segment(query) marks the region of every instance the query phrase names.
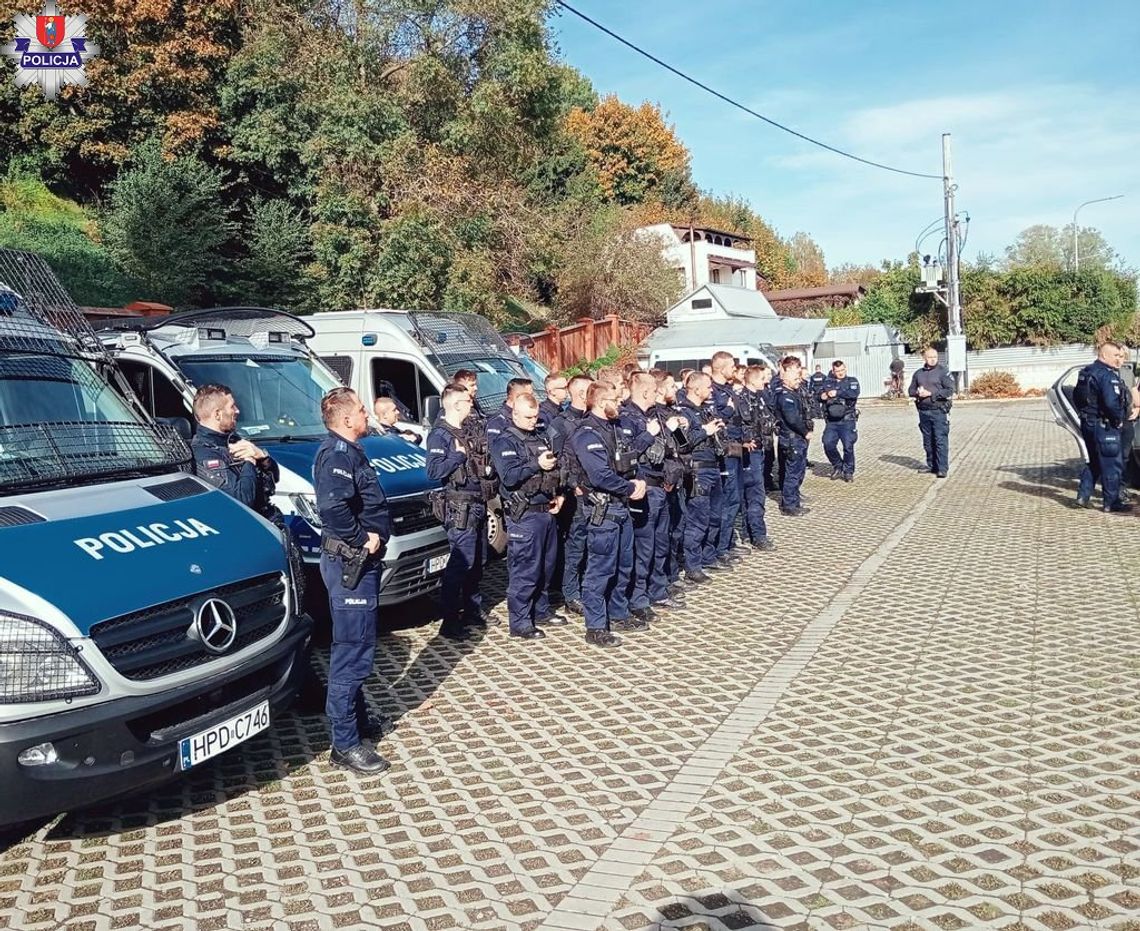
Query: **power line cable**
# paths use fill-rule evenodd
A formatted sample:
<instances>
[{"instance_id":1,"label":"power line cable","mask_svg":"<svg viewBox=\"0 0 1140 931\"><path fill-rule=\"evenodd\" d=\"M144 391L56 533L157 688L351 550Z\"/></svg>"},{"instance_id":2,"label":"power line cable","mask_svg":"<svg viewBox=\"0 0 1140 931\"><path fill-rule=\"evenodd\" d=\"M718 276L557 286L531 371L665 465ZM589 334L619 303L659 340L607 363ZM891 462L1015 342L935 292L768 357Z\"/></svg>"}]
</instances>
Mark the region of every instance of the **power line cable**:
<instances>
[{"instance_id":1,"label":"power line cable","mask_svg":"<svg viewBox=\"0 0 1140 931\"><path fill-rule=\"evenodd\" d=\"M944 180L943 176L906 170L864 158L833 146L799 132L748 107L692 77L621 36L562 0L555 0L556 4L637 53L684 80L738 109L772 126L811 144L822 148L833 153L876 168L903 175L925 179Z\"/></svg>"}]
</instances>

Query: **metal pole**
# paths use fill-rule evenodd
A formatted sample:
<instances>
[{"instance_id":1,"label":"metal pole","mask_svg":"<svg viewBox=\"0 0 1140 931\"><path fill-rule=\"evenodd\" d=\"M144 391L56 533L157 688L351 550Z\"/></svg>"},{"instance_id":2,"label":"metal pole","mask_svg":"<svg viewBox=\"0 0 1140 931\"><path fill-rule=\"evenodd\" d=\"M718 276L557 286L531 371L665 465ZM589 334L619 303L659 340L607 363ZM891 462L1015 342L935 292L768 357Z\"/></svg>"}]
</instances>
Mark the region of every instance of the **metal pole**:
<instances>
[{"instance_id":1,"label":"metal pole","mask_svg":"<svg viewBox=\"0 0 1140 931\"><path fill-rule=\"evenodd\" d=\"M1123 198L1125 195L1113 195L1115 196L1105 197L1087 201L1079 205L1074 212L1073 217L1073 249L1074 259L1073 266L1074 272L1079 272L1079 243L1077 217L1080 209L1091 204L1110 201Z\"/></svg>"},{"instance_id":2,"label":"metal pole","mask_svg":"<svg viewBox=\"0 0 1140 931\"><path fill-rule=\"evenodd\" d=\"M957 223L955 215L955 203L954 199L956 188L952 174L950 133L942 134L944 185L945 231L947 246L947 282L948 328L950 335L962 335L958 256Z\"/></svg>"}]
</instances>

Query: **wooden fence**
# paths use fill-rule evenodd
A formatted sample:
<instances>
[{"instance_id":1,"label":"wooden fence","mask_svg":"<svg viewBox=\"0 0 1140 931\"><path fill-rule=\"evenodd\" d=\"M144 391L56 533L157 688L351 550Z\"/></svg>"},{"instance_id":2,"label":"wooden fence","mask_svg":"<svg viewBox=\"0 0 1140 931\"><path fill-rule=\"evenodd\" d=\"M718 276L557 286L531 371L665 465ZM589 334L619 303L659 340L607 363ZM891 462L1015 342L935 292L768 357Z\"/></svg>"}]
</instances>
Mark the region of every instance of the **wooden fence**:
<instances>
[{"instance_id":1,"label":"wooden fence","mask_svg":"<svg viewBox=\"0 0 1140 931\"><path fill-rule=\"evenodd\" d=\"M549 326L544 331L520 338L516 335L507 335L508 343L525 343L528 353L551 371L559 371L582 361L592 361L606 354L610 346L629 347L639 345L655 328L650 325L621 319L612 313L599 320L580 318L577 323L564 327Z\"/></svg>"}]
</instances>

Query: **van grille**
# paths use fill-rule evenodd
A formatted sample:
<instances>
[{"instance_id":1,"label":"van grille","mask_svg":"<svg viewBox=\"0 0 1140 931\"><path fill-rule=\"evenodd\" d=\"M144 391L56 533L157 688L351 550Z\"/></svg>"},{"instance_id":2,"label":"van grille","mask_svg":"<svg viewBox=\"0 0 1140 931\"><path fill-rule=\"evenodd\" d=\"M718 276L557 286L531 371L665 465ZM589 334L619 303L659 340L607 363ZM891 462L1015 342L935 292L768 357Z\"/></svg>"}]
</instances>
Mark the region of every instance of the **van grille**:
<instances>
[{"instance_id":1,"label":"van grille","mask_svg":"<svg viewBox=\"0 0 1140 931\"><path fill-rule=\"evenodd\" d=\"M440 522L433 516L426 495L418 495L413 497L394 499L389 499L388 504L393 526L393 535L398 536L405 535L432 528L441 526Z\"/></svg>"},{"instance_id":2,"label":"van grille","mask_svg":"<svg viewBox=\"0 0 1140 931\"><path fill-rule=\"evenodd\" d=\"M219 654L208 651L197 638L190 636L197 608L205 598L220 598L233 609L236 620L236 638L225 654L233 654L274 633L285 619L285 586L281 574L272 573L189 596L96 624L91 629L91 639L115 669L126 678L134 680L150 680L195 667L218 658Z\"/></svg>"}]
</instances>

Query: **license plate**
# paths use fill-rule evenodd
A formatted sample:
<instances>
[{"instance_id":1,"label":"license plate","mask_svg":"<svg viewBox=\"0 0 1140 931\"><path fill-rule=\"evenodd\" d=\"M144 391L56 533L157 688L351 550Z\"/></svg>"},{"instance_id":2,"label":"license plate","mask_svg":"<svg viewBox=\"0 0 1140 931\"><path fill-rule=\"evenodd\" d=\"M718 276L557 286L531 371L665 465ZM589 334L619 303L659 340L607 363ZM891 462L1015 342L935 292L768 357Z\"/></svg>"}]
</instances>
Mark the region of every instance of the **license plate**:
<instances>
[{"instance_id":1,"label":"license plate","mask_svg":"<svg viewBox=\"0 0 1140 931\"><path fill-rule=\"evenodd\" d=\"M426 559L425 570L428 575L440 572L446 567L449 559L450 553L446 553Z\"/></svg>"},{"instance_id":2,"label":"license plate","mask_svg":"<svg viewBox=\"0 0 1140 931\"><path fill-rule=\"evenodd\" d=\"M260 704L193 736L180 740L180 770L184 771L229 749L261 731L268 728L270 721L269 702L265 701Z\"/></svg>"}]
</instances>

